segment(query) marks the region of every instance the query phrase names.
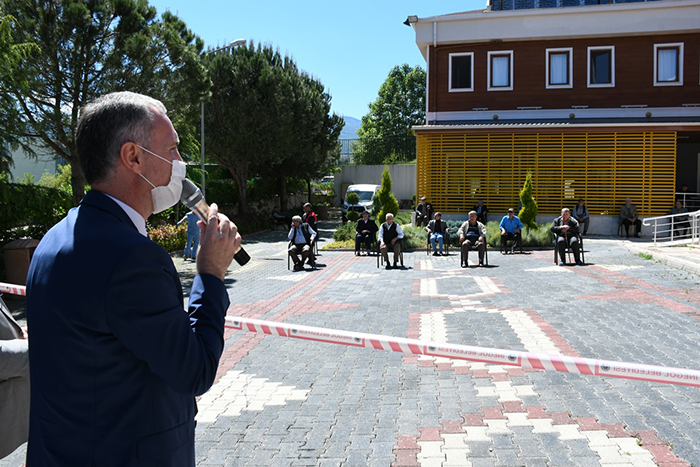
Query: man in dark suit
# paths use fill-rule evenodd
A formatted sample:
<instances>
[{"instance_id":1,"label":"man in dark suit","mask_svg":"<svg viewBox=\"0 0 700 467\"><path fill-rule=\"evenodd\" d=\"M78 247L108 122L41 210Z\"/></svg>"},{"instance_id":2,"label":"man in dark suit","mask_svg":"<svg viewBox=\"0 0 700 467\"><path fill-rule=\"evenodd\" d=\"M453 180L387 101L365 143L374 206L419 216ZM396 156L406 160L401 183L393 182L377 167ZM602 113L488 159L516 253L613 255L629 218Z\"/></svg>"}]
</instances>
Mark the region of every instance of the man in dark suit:
<instances>
[{"instance_id":1,"label":"man in dark suit","mask_svg":"<svg viewBox=\"0 0 700 467\"><path fill-rule=\"evenodd\" d=\"M174 205L179 199L185 169L177 148L179 140L161 102L138 94L122 92L105 95L83 108L76 132L76 143L81 167L92 189L75 209L48 232L35 251L28 278L27 316L33 340L30 347L31 403L27 465L174 466L194 466L195 397L206 392L213 384L223 347L224 318L229 302L223 279L241 239L236 226L212 204L207 225L201 224L201 244L196 258L198 274L193 281L187 312L183 307L182 287L169 253L147 237L145 222L149 215Z\"/></svg>"},{"instance_id":2,"label":"man in dark suit","mask_svg":"<svg viewBox=\"0 0 700 467\"><path fill-rule=\"evenodd\" d=\"M362 218L358 220L356 228L355 251L356 256L360 254L360 244L365 243L367 254L369 255L371 250L371 246L376 240L376 235L378 228L374 220L370 219L370 212L366 210L362 213Z\"/></svg>"}]
</instances>

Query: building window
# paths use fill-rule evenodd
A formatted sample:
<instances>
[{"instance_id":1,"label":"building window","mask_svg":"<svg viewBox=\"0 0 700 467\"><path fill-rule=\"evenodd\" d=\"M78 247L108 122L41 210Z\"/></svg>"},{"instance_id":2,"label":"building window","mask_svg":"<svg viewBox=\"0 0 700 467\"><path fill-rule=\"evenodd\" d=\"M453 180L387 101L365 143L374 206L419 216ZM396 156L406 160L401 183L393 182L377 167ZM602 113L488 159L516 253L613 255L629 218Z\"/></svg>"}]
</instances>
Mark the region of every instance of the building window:
<instances>
[{"instance_id":1,"label":"building window","mask_svg":"<svg viewBox=\"0 0 700 467\"><path fill-rule=\"evenodd\" d=\"M654 44L654 86L683 85L683 43L671 43L667 44Z\"/></svg>"},{"instance_id":2,"label":"building window","mask_svg":"<svg viewBox=\"0 0 700 467\"><path fill-rule=\"evenodd\" d=\"M498 51L496 52L488 52L488 91L513 90L513 51Z\"/></svg>"},{"instance_id":3,"label":"building window","mask_svg":"<svg viewBox=\"0 0 700 467\"><path fill-rule=\"evenodd\" d=\"M449 92L468 92L473 91L473 53L453 53L449 55Z\"/></svg>"},{"instance_id":4,"label":"building window","mask_svg":"<svg viewBox=\"0 0 700 467\"><path fill-rule=\"evenodd\" d=\"M615 83L615 49L611 46L606 47L588 47L588 87L614 87Z\"/></svg>"},{"instance_id":5,"label":"building window","mask_svg":"<svg viewBox=\"0 0 700 467\"><path fill-rule=\"evenodd\" d=\"M555 49L546 49L546 88L572 88L573 84L572 82L573 52L572 48L559 48Z\"/></svg>"}]
</instances>

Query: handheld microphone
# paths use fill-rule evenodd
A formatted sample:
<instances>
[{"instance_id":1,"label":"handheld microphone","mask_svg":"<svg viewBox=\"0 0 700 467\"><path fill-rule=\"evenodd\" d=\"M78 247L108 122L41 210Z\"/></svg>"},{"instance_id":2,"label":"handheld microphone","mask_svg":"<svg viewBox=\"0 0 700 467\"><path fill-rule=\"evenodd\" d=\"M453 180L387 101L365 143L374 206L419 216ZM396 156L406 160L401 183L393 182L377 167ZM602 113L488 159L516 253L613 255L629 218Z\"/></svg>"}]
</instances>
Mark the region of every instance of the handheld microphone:
<instances>
[{"instance_id":1,"label":"handheld microphone","mask_svg":"<svg viewBox=\"0 0 700 467\"><path fill-rule=\"evenodd\" d=\"M181 202L194 213L206 224L208 224L208 216L209 206L205 200L201 190L191 181L185 178L182 182L182 187ZM241 267L250 261L250 257L242 247L235 253L234 258Z\"/></svg>"}]
</instances>

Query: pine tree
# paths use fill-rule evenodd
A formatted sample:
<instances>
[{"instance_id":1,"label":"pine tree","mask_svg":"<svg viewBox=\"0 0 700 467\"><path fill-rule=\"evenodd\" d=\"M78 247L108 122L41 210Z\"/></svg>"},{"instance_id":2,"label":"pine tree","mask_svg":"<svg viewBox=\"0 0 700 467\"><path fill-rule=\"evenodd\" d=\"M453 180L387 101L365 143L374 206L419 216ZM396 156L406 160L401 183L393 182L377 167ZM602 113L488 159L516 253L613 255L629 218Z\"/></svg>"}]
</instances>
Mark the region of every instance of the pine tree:
<instances>
[{"instance_id":1,"label":"pine tree","mask_svg":"<svg viewBox=\"0 0 700 467\"><path fill-rule=\"evenodd\" d=\"M522 207L518 215L523 225L529 228L536 229L538 228L536 221L538 210L537 204L533 196L533 191L532 172L528 170L523 188L520 192L520 199Z\"/></svg>"},{"instance_id":2,"label":"pine tree","mask_svg":"<svg viewBox=\"0 0 700 467\"><path fill-rule=\"evenodd\" d=\"M381 188L377 194L377 196L382 207L379 213L378 218L379 223L384 223L387 213L398 214L399 205L397 200L392 191L392 183L390 173L388 167L385 166L382 176Z\"/></svg>"}]
</instances>

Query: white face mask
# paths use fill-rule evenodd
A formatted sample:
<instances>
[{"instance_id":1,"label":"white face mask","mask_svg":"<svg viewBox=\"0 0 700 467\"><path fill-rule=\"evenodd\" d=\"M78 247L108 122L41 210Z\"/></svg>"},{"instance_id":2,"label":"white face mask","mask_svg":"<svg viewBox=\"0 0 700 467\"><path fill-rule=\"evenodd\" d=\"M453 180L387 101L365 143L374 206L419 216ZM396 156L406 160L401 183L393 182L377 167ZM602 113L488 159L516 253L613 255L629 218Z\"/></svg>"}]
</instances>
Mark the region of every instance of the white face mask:
<instances>
[{"instance_id":1,"label":"white face mask","mask_svg":"<svg viewBox=\"0 0 700 467\"><path fill-rule=\"evenodd\" d=\"M168 185L157 187L141 174L140 175L143 179L153 187L151 191L153 206L153 213L155 214L163 211L174 205L180 200L182 189L182 181L185 177L186 173L186 164L182 161L176 160L170 161L139 145L136 146L172 165L171 176Z\"/></svg>"}]
</instances>

